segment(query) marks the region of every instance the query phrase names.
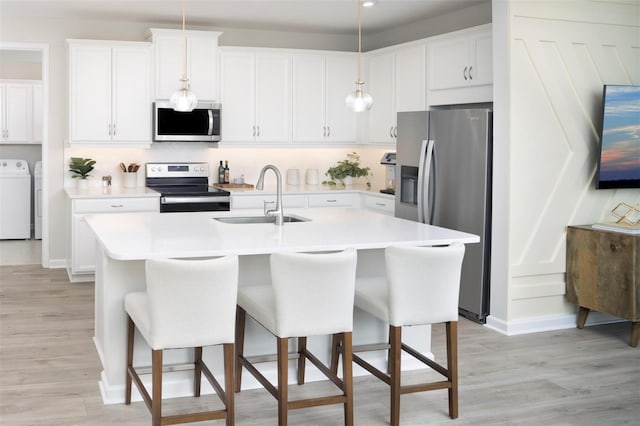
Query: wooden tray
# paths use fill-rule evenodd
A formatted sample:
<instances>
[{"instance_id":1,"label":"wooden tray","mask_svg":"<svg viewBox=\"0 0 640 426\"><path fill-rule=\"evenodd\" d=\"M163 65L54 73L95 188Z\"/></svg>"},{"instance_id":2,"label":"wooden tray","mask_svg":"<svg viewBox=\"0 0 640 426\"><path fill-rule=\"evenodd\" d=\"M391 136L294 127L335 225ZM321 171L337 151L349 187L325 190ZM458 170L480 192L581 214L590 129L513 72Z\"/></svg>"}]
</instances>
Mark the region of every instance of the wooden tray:
<instances>
[{"instance_id":1,"label":"wooden tray","mask_svg":"<svg viewBox=\"0 0 640 426\"><path fill-rule=\"evenodd\" d=\"M230 183L224 184L226 183L219 184L221 183L216 183L211 186L223 189L253 189L255 185L246 183L240 184Z\"/></svg>"}]
</instances>

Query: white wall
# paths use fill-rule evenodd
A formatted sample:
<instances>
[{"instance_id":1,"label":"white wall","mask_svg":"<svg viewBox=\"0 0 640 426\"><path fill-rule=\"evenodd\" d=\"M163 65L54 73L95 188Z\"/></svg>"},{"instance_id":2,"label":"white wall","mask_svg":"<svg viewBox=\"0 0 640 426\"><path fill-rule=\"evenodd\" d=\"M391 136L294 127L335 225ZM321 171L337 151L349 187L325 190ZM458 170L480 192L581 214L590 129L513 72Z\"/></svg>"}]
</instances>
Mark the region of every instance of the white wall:
<instances>
[{"instance_id":1,"label":"white wall","mask_svg":"<svg viewBox=\"0 0 640 426\"><path fill-rule=\"evenodd\" d=\"M506 16L506 25L500 26L508 38L508 59L497 67L497 73L504 73L507 90L497 89L495 121L499 122L496 137L496 155L507 160L508 185L506 189L506 211L494 212L507 219L495 229L508 245L508 261L492 289L492 307L491 325L510 334L564 326L574 326L575 307L565 301L565 230L567 225L591 223L611 219L609 212L619 202L635 203L640 201L640 190L595 190L594 180L599 143L598 132L603 84L640 84L640 4L584 0L568 2L527 1L519 0L495 6Z\"/></svg>"}]
</instances>

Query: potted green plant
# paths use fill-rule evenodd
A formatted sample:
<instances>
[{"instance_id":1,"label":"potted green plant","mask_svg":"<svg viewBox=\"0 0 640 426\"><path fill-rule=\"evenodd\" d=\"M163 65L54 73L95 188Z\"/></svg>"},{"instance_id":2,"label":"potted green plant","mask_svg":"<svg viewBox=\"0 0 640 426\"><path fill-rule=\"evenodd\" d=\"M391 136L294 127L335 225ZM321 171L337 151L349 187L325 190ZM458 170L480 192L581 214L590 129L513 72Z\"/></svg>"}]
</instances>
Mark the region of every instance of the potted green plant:
<instances>
[{"instance_id":1,"label":"potted green plant","mask_svg":"<svg viewBox=\"0 0 640 426\"><path fill-rule=\"evenodd\" d=\"M72 174L72 178L77 178L81 179L78 182L79 187L86 187L87 183L86 179L90 176L89 174L94 168L96 161L89 158L71 157L70 161L69 170Z\"/></svg>"},{"instance_id":2,"label":"potted green plant","mask_svg":"<svg viewBox=\"0 0 640 426\"><path fill-rule=\"evenodd\" d=\"M338 161L336 165L329 168L325 174L327 176L332 180L328 181L324 181L323 184L330 185L336 185L335 181L338 180L343 186L349 186L353 183L353 178L368 177L371 173L369 167L360 167L360 156L355 152L347 154L347 159ZM367 180L366 184L369 189L372 185Z\"/></svg>"}]
</instances>

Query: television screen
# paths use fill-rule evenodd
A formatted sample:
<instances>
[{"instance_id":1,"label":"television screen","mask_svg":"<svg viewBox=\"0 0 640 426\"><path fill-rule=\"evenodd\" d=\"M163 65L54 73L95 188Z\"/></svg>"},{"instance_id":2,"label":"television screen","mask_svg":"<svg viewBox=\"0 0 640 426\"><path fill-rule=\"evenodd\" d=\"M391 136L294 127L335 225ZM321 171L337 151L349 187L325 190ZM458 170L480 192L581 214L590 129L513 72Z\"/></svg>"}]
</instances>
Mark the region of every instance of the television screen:
<instances>
[{"instance_id":1,"label":"television screen","mask_svg":"<svg viewBox=\"0 0 640 426\"><path fill-rule=\"evenodd\" d=\"M623 188L640 188L640 86L618 85L605 85L603 92L603 110L602 125L600 129L600 153L596 185L596 189Z\"/></svg>"}]
</instances>

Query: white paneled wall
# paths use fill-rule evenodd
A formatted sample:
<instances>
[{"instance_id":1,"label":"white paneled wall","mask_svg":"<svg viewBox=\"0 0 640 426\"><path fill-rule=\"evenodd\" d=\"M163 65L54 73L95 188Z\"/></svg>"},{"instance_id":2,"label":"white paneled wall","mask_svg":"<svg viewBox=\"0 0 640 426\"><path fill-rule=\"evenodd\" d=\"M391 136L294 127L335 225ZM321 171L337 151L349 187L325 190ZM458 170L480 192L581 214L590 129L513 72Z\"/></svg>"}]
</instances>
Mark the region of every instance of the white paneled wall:
<instances>
[{"instance_id":1,"label":"white paneled wall","mask_svg":"<svg viewBox=\"0 0 640 426\"><path fill-rule=\"evenodd\" d=\"M574 306L565 302L565 230L567 225L586 224L609 219L609 212L619 201L640 202L640 190L595 190L594 180L599 146L598 132L603 84L640 84L640 30L638 18L640 11L638 4L607 3L582 0L557 8L558 2L510 1L510 28L508 113L510 117L508 142L510 178L508 210L509 251L506 318L493 318L507 334L573 325Z\"/></svg>"}]
</instances>

